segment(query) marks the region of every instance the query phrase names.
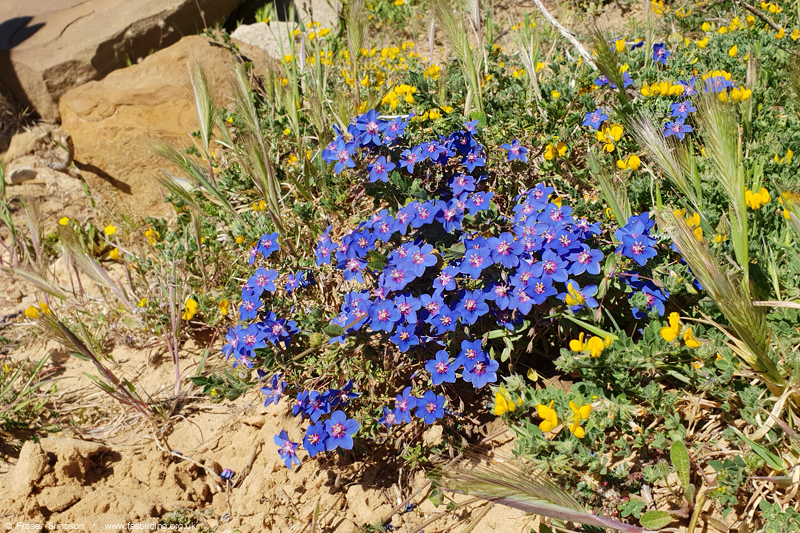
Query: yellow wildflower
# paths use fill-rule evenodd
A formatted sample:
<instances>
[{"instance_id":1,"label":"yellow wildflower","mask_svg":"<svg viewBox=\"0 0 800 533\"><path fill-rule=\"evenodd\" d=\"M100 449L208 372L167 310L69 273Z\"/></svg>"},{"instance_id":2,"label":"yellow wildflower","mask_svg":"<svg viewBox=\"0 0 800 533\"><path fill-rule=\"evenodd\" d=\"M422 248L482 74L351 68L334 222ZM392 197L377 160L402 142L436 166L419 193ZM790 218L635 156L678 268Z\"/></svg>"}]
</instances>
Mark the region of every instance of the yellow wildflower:
<instances>
[{"instance_id":1,"label":"yellow wildflower","mask_svg":"<svg viewBox=\"0 0 800 533\"><path fill-rule=\"evenodd\" d=\"M791 37L793 41L797 41L798 38L800 38L800 31L798 28L794 28L792 32Z\"/></svg>"},{"instance_id":2,"label":"yellow wildflower","mask_svg":"<svg viewBox=\"0 0 800 533\"><path fill-rule=\"evenodd\" d=\"M775 38L779 40L782 39L785 35L784 29L782 26L779 31L775 34Z\"/></svg>"},{"instance_id":3,"label":"yellow wildflower","mask_svg":"<svg viewBox=\"0 0 800 533\"><path fill-rule=\"evenodd\" d=\"M25 310L24 315L28 318L35 319L39 317L39 310L33 306L30 306Z\"/></svg>"},{"instance_id":4,"label":"yellow wildflower","mask_svg":"<svg viewBox=\"0 0 800 533\"><path fill-rule=\"evenodd\" d=\"M160 236L158 232L149 227L148 228L145 232L143 236L147 237L150 244L153 245Z\"/></svg>"},{"instance_id":5,"label":"yellow wildflower","mask_svg":"<svg viewBox=\"0 0 800 533\"><path fill-rule=\"evenodd\" d=\"M691 327L688 327L684 333L683 338L686 346L690 348L696 348L701 346L701 344L693 335Z\"/></svg>"},{"instance_id":6,"label":"yellow wildflower","mask_svg":"<svg viewBox=\"0 0 800 533\"><path fill-rule=\"evenodd\" d=\"M511 399L509 394L505 387L501 385L495 397L495 403L494 414L499 416L504 414L507 412L512 412L516 410L517 404ZM520 398L518 403L522 404L522 398Z\"/></svg>"},{"instance_id":7,"label":"yellow wildflower","mask_svg":"<svg viewBox=\"0 0 800 533\"><path fill-rule=\"evenodd\" d=\"M538 404L536 407L538 416L544 420L539 425L540 430L545 433L550 432L558 426L558 419L557 414L553 408L554 401L551 401L549 405Z\"/></svg>"},{"instance_id":8,"label":"yellow wildflower","mask_svg":"<svg viewBox=\"0 0 800 533\"><path fill-rule=\"evenodd\" d=\"M117 248L115 246L109 253L109 258L113 260L119 260L119 252Z\"/></svg>"},{"instance_id":9,"label":"yellow wildflower","mask_svg":"<svg viewBox=\"0 0 800 533\"><path fill-rule=\"evenodd\" d=\"M222 300L218 302L218 308L220 312L225 317L228 313L229 305L229 301L226 299L222 299Z\"/></svg>"},{"instance_id":10,"label":"yellow wildflower","mask_svg":"<svg viewBox=\"0 0 800 533\"><path fill-rule=\"evenodd\" d=\"M704 49L707 47L708 41L708 37L706 36L701 40L697 41L697 44L699 48Z\"/></svg>"},{"instance_id":11,"label":"yellow wildflower","mask_svg":"<svg viewBox=\"0 0 800 533\"><path fill-rule=\"evenodd\" d=\"M545 64L541 62L537 62L535 66L535 71L538 72L544 68L545 68L546 65Z\"/></svg>"},{"instance_id":12,"label":"yellow wildflower","mask_svg":"<svg viewBox=\"0 0 800 533\"><path fill-rule=\"evenodd\" d=\"M197 312L198 304L194 299L190 298L185 302L185 309L182 315L182 319L187 321L193 318Z\"/></svg>"},{"instance_id":13,"label":"yellow wildflower","mask_svg":"<svg viewBox=\"0 0 800 533\"><path fill-rule=\"evenodd\" d=\"M551 92L551 96L553 99L557 99L559 98L561 94L559 91L555 90L554 90L552 91Z\"/></svg>"},{"instance_id":14,"label":"yellow wildflower","mask_svg":"<svg viewBox=\"0 0 800 533\"><path fill-rule=\"evenodd\" d=\"M64 226L68 225L69 221L70 223L70 218L65 216L61 218L60 218L58 222L59 225Z\"/></svg>"},{"instance_id":15,"label":"yellow wildflower","mask_svg":"<svg viewBox=\"0 0 800 533\"><path fill-rule=\"evenodd\" d=\"M108 236L113 236L116 232L116 227L112 225L107 225L104 229L104 233Z\"/></svg>"},{"instance_id":16,"label":"yellow wildflower","mask_svg":"<svg viewBox=\"0 0 800 533\"><path fill-rule=\"evenodd\" d=\"M557 153L559 157L564 157L566 154L567 149L567 145L563 142L559 142L556 146Z\"/></svg>"},{"instance_id":17,"label":"yellow wildflower","mask_svg":"<svg viewBox=\"0 0 800 533\"><path fill-rule=\"evenodd\" d=\"M400 6L404 5L405 1L403 0L394 0L394 5L396 6Z\"/></svg>"},{"instance_id":18,"label":"yellow wildflower","mask_svg":"<svg viewBox=\"0 0 800 533\"><path fill-rule=\"evenodd\" d=\"M728 54L731 57L736 57L738 54L738 49L737 45L734 45L729 49Z\"/></svg>"},{"instance_id":19,"label":"yellow wildflower","mask_svg":"<svg viewBox=\"0 0 800 533\"><path fill-rule=\"evenodd\" d=\"M318 35L321 39L322 38L330 34L331 30L328 28L323 28L318 31Z\"/></svg>"},{"instance_id":20,"label":"yellow wildflower","mask_svg":"<svg viewBox=\"0 0 800 533\"><path fill-rule=\"evenodd\" d=\"M549 145L545 148L544 157L547 160L551 160L555 158L555 150L553 145L551 144L547 144Z\"/></svg>"},{"instance_id":21,"label":"yellow wildflower","mask_svg":"<svg viewBox=\"0 0 800 533\"><path fill-rule=\"evenodd\" d=\"M583 438L585 435L585 431L581 426L581 421L588 419L592 409L590 404L586 404L580 407L572 401L570 401L569 405L573 413L572 423L569 429L577 438Z\"/></svg>"},{"instance_id":22,"label":"yellow wildflower","mask_svg":"<svg viewBox=\"0 0 800 533\"><path fill-rule=\"evenodd\" d=\"M137 304L138 307L142 308L147 306L147 299L144 297L143 296Z\"/></svg>"},{"instance_id":23,"label":"yellow wildflower","mask_svg":"<svg viewBox=\"0 0 800 533\"><path fill-rule=\"evenodd\" d=\"M619 53L623 53L624 52L626 48L626 44L625 39L616 39L614 43L616 51Z\"/></svg>"},{"instance_id":24,"label":"yellow wildflower","mask_svg":"<svg viewBox=\"0 0 800 533\"><path fill-rule=\"evenodd\" d=\"M708 22L704 22L701 26L702 31L707 32L711 30L711 26Z\"/></svg>"},{"instance_id":25,"label":"yellow wildflower","mask_svg":"<svg viewBox=\"0 0 800 533\"><path fill-rule=\"evenodd\" d=\"M679 314L677 312L673 312L669 315L668 320L669 326L660 328L660 333L661 337L668 342L674 342L678 335L680 328L681 323Z\"/></svg>"},{"instance_id":26,"label":"yellow wildflower","mask_svg":"<svg viewBox=\"0 0 800 533\"><path fill-rule=\"evenodd\" d=\"M757 211L763 205L768 204L771 200L771 196L767 190L767 189L762 187L759 192L754 192L746 188L745 197L746 205L752 209Z\"/></svg>"}]
</instances>

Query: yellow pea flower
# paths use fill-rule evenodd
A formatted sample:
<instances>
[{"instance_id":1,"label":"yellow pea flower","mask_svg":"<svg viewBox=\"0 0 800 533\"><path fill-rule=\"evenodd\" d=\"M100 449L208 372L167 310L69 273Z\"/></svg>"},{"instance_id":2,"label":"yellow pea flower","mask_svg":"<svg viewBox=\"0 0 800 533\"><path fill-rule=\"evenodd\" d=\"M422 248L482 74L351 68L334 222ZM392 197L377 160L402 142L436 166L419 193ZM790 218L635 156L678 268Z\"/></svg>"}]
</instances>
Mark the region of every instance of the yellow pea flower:
<instances>
[{"instance_id":1,"label":"yellow pea flower","mask_svg":"<svg viewBox=\"0 0 800 533\"><path fill-rule=\"evenodd\" d=\"M639 169L641 165L640 159L637 155L633 154L628 157L625 161L626 166L630 169L635 171Z\"/></svg>"},{"instance_id":2,"label":"yellow pea flower","mask_svg":"<svg viewBox=\"0 0 800 533\"><path fill-rule=\"evenodd\" d=\"M708 22L704 22L701 26L702 31L707 32L711 30L711 26Z\"/></svg>"},{"instance_id":3,"label":"yellow pea flower","mask_svg":"<svg viewBox=\"0 0 800 533\"><path fill-rule=\"evenodd\" d=\"M404 5L405 1L406 0L394 0L394 5L396 6L400 6Z\"/></svg>"},{"instance_id":4,"label":"yellow pea flower","mask_svg":"<svg viewBox=\"0 0 800 533\"><path fill-rule=\"evenodd\" d=\"M502 384L495 397L495 403L494 414L500 416L508 412L512 412L516 410L517 404L510 398L508 393Z\"/></svg>"},{"instance_id":5,"label":"yellow pea flower","mask_svg":"<svg viewBox=\"0 0 800 533\"><path fill-rule=\"evenodd\" d=\"M566 154L567 149L567 145L563 142L559 142L556 146L557 155L560 157L564 157Z\"/></svg>"},{"instance_id":6,"label":"yellow pea flower","mask_svg":"<svg viewBox=\"0 0 800 533\"><path fill-rule=\"evenodd\" d=\"M619 40L615 40L615 48L618 53L622 53L625 51L626 45L625 39L617 39Z\"/></svg>"},{"instance_id":7,"label":"yellow pea flower","mask_svg":"<svg viewBox=\"0 0 800 533\"><path fill-rule=\"evenodd\" d=\"M553 408L554 401L551 401L549 405L538 404L536 407L538 416L544 420L538 426L542 432L546 433L551 431L558 426L558 419L557 414Z\"/></svg>"},{"instance_id":8,"label":"yellow pea flower","mask_svg":"<svg viewBox=\"0 0 800 533\"><path fill-rule=\"evenodd\" d=\"M236 243L239 244L243 243L244 239L244 236L240 236L242 235L236 237Z\"/></svg>"},{"instance_id":9,"label":"yellow pea flower","mask_svg":"<svg viewBox=\"0 0 800 533\"><path fill-rule=\"evenodd\" d=\"M559 91L555 90L554 90L552 91L551 92L551 96L553 99L557 99L559 98L561 94Z\"/></svg>"},{"instance_id":10,"label":"yellow pea flower","mask_svg":"<svg viewBox=\"0 0 800 533\"><path fill-rule=\"evenodd\" d=\"M798 38L800 38L800 30L797 29L799 28L794 28L792 32L791 37L793 41L797 41Z\"/></svg>"},{"instance_id":11,"label":"yellow pea flower","mask_svg":"<svg viewBox=\"0 0 800 533\"><path fill-rule=\"evenodd\" d=\"M551 160L555 158L555 150L552 144L547 144L549 145L545 148L544 157L547 160Z\"/></svg>"},{"instance_id":12,"label":"yellow pea flower","mask_svg":"<svg viewBox=\"0 0 800 533\"><path fill-rule=\"evenodd\" d=\"M30 306L25 310L24 315L28 318L35 319L39 317L39 311L36 307L32 306Z\"/></svg>"},{"instance_id":13,"label":"yellow pea flower","mask_svg":"<svg viewBox=\"0 0 800 533\"><path fill-rule=\"evenodd\" d=\"M565 302L568 306L572 306L581 305L585 302L585 298L581 292L575 288L577 286L572 283L568 283L567 289L567 293L565 297Z\"/></svg>"},{"instance_id":14,"label":"yellow pea flower","mask_svg":"<svg viewBox=\"0 0 800 533\"><path fill-rule=\"evenodd\" d=\"M113 236L116 232L116 227L112 225L107 225L104 229L104 233L108 236Z\"/></svg>"},{"instance_id":15,"label":"yellow pea flower","mask_svg":"<svg viewBox=\"0 0 800 533\"><path fill-rule=\"evenodd\" d=\"M688 327L684 333L683 337L685 345L690 348L696 348L701 346L701 344L693 335L691 327Z\"/></svg>"},{"instance_id":16,"label":"yellow pea flower","mask_svg":"<svg viewBox=\"0 0 800 533\"><path fill-rule=\"evenodd\" d=\"M648 97L652 95L652 93L649 85L645 82L644 81L640 92L643 96Z\"/></svg>"},{"instance_id":17,"label":"yellow pea flower","mask_svg":"<svg viewBox=\"0 0 800 533\"><path fill-rule=\"evenodd\" d=\"M190 298L185 302L185 309L182 315L182 319L187 321L193 318L197 312L198 304L194 299Z\"/></svg>"},{"instance_id":18,"label":"yellow pea flower","mask_svg":"<svg viewBox=\"0 0 800 533\"><path fill-rule=\"evenodd\" d=\"M218 308L220 312L224 317L228 314L229 306L229 301L226 299L222 299L222 300L218 302Z\"/></svg>"},{"instance_id":19,"label":"yellow pea flower","mask_svg":"<svg viewBox=\"0 0 800 533\"><path fill-rule=\"evenodd\" d=\"M138 307L142 308L147 306L147 299L144 297L143 296L137 304Z\"/></svg>"},{"instance_id":20,"label":"yellow pea flower","mask_svg":"<svg viewBox=\"0 0 800 533\"><path fill-rule=\"evenodd\" d=\"M704 49L707 47L708 41L708 37L706 36L701 40L697 41L697 44L700 49Z\"/></svg>"},{"instance_id":21,"label":"yellow pea flower","mask_svg":"<svg viewBox=\"0 0 800 533\"><path fill-rule=\"evenodd\" d=\"M59 225L64 226L68 225L70 221L70 218L65 216L61 218L60 218L58 222Z\"/></svg>"},{"instance_id":22,"label":"yellow pea flower","mask_svg":"<svg viewBox=\"0 0 800 533\"><path fill-rule=\"evenodd\" d=\"M328 28L323 28L318 31L318 36L321 38L326 36L330 34L331 30Z\"/></svg>"},{"instance_id":23,"label":"yellow pea flower","mask_svg":"<svg viewBox=\"0 0 800 533\"><path fill-rule=\"evenodd\" d=\"M661 337L668 342L674 342L678 335L680 328L680 317L677 312L673 312L669 315L668 320L669 326L660 328L660 333Z\"/></svg>"},{"instance_id":24,"label":"yellow pea flower","mask_svg":"<svg viewBox=\"0 0 800 533\"><path fill-rule=\"evenodd\" d=\"M785 36L785 32L783 27L781 27L779 31L775 34L775 38L779 40L783 38Z\"/></svg>"},{"instance_id":25,"label":"yellow pea flower","mask_svg":"<svg viewBox=\"0 0 800 533\"><path fill-rule=\"evenodd\" d=\"M574 339L570 341L569 345L571 350L575 352L581 352L586 351L587 348L584 342L584 334L585 333L581 332L578 339Z\"/></svg>"},{"instance_id":26,"label":"yellow pea flower","mask_svg":"<svg viewBox=\"0 0 800 533\"><path fill-rule=\"evenodd\" d=\"M109 258L113 260L119 260L119 252L117 248L113 248L109 253Z\"/></svg>"},{"instance_id":27,"label":"yellow pea flower","mask_svg":"<svg viewBox=\"0 0 800 533\"><path fill-rule=\"evenodd\" d=\"M540 62L537 62L536 66L535 64L535 71L538 72L542 70L546 66L545 63Z\"/></svg>"},{"instance_id":28,"label":"yellow pea flower","mask_svg":"<svg viewBox=\"0 0 800 533\"><path fill-rule=\"evenodd\" d=\"M731 57L736 57L738 54L738 49L737 45L734 45L729 49L728 54Z\"/></svg>"},{"instance_id":29,"label":"yellow pea flower","mask_svg":"<svg viewBox=\"0 0 800 533\"><path fill-rule=\"evenodd\" d=\"M592 409L590 404L586 404L580 407L572 401L570 401L569 405L573 413L572 423L569 429L577 438L583 438L585 435L585 431L581 426L581 421L588 419Z\"/></svg>"},{"instance_id":30,"label":"yellow pea flower","mask_svg":"<svg viewBox=\"0 0 800 533\"><path fill-rule=\"evenodd\" d=\"M596 358L600 356L605 348L611 345L613 341L610 336L606 336L605 340L601 340L598 336L594 336L589 339L586 346L592 357Z\"/></svg>"}]
</instances>

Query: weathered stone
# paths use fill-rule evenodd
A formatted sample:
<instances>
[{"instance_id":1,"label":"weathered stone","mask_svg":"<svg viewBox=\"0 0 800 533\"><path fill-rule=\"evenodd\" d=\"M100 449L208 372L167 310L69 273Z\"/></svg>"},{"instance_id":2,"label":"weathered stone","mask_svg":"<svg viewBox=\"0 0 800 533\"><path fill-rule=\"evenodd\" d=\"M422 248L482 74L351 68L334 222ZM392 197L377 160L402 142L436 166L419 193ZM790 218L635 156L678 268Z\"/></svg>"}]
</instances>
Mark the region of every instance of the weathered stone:
<instances>
[{"instance_id":1,"label":"weathered stone","mask_svg":"<svg viewBox=\"0 0 800 533\"><path fill-rule=\"evenodd\" d=\"M26 441L21 450L19 458L15 467L11 475L11 492L16 495L25 495L30 493L34 485L49 469L49 464L47 455L43 450L40 444L30 441Z\"/></svg>"},{"instance_id":2,"label":"weathered stone","mask_svg":"<svg viewBox=\"0 0 800 533\"><path fill-rule=\"evenodd\" d=\"M99 190L107 202L113 202L121 212L136 214L163 214L168 207L164 204L156 179L165 167L172 172L178 171L149 150L153 142L160 141L184 147L192 144L190 133L198 129L194 103L189 85L189 64L196 59L204 68L217 106L224 106L232 102L229 82L234 58L225 46L200 36L187 36L177 43L148 57L139 64L112 73L102 80L88 83L65 93L60 102L63 130L72 135L75 148L75 164L95 190ZM256 72L263 72L269 59L260 49L236 41L243 56L255 64Z\"/></svg>"},{"instance_id":3,"label":"weathered stone","mask_svg":"<svg viewBox=\"0 0 800 533\"><path fill-rule=\"evenodd\" d=\"M0 12L5 17L0 25L0 78L7 89L21 104L31 106L46 121L59 121L58 100L68 90L92 80L100 79L129 63L137 63L150 53L175 43L184 35L198 33L206 25L224 19L242 0L94 0L44 0L36 2L25 2L18 0L0 0Z\"/></svg>"}]
</instances>

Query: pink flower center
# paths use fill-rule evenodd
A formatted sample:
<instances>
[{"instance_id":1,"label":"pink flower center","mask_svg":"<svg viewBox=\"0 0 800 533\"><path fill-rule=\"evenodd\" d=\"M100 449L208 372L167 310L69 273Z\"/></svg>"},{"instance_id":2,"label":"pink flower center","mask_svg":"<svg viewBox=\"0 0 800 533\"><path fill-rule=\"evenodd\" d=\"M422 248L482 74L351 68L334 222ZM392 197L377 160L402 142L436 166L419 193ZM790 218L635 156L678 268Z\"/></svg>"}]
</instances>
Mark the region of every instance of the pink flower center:
<instances>
[{"instance_id":1,"label":"pink flower center","mask_svg":"<svg viewBox=\"0 0 800 533\"><path fill-rule=\"evenodd\" d=\"M344 436L346 432L344 426L340 423L335 423L331 428L331 433L334 438L340 438Z\"/></svg>"},{"instance_id":2,"label":"pink flower center","mask_svg":"<svg viewBox=\"0 0 800 533\"><path fill-rule=\"evenodd\" d=\"M436 369L437 373L442 374L443 374L447 373L448 369L448 364L444 362L440 362L436 364Z\"/></svg>"}]
</instances>

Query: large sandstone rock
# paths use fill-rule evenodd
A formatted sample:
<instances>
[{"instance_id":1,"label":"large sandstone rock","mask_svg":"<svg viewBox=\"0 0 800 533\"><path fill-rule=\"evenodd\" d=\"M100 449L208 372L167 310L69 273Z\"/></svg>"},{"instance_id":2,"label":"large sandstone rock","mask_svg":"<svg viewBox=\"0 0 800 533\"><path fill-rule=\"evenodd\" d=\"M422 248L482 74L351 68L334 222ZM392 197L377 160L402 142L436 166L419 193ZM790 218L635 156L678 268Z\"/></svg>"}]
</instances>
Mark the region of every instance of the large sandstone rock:
<instances>
[{"instance_id":1,"label":"large sandstone rock","mask_svg":"<svg viewBox=\"0 0 800 533\"><path fill-rule=\"evenodd\" d=\"M175 43L184 35L196 34L204 28L204 22L210 26L226 17L242 0L0 0L0 80L20 103L31 106L46 121L59 121L58 100L66 91L92 80L100 79L115 70L139 61L150 53Z\"/></svg>"},{"instance_id":2,"label":"large sandstone rock","mask_svg":"<svg viewBox=\"0 0 800 533\"><path fill-rule=\"evenodd\" d=\"M189 85L189 61L197 59L204 67L218 107L231 103L229 80L233 62L231 53L219 44L199 36L188 36L175 44L148 57L139 64L112 73L102 80L92 82L66 92L60 102L63 130L74 139L76 165L88 179L91 186L100 190L108 203L112 202L119 211L140 215L165 213L165 207L155 178L163 168L176 171L148 150L153 141L164 141L180 147L192 145L191 131L197 131L196 113ZM269 59L260 49L239 43L242 55L255 63L256 72L263 72Z\"/></svg>"}]
</instances>

